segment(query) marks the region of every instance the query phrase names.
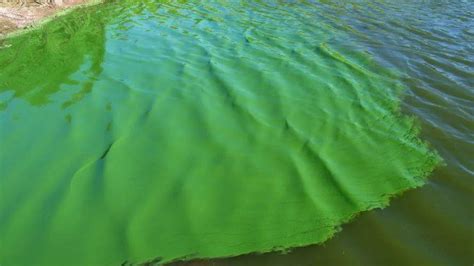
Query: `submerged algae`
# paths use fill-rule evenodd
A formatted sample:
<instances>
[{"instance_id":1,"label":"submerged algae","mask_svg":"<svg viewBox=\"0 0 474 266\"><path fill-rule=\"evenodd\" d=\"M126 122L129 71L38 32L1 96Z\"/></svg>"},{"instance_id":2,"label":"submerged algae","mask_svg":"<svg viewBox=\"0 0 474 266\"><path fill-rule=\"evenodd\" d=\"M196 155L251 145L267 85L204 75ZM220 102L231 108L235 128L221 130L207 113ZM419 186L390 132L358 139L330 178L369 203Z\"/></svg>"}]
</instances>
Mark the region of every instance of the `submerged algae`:
<instances>
[{"instance_id":1,"label":"submerged algae","mask_svg":"<svg viewBox=\"0 0 474 266\"><path fill-rule=\"evenodd\" d=\"M0 51L1 146L0 215L0 263L5 264L38 264L115 265L125 261L139 262L162 256L164 262L179 258L218 257L282 249L323 242L333 235L339 226L362 211L387 206L389 197L420 185L440 160L416 136L418 132L413 120L398 113L402 87L396 74L377 65L368 54L337 44L346 42L344 34L334 31L312 3L296 3L273 6L263 2L205 3L184 2L125 1L74 12L41 29L9 40L11 47Z\"/></svg>"}]
</instances>

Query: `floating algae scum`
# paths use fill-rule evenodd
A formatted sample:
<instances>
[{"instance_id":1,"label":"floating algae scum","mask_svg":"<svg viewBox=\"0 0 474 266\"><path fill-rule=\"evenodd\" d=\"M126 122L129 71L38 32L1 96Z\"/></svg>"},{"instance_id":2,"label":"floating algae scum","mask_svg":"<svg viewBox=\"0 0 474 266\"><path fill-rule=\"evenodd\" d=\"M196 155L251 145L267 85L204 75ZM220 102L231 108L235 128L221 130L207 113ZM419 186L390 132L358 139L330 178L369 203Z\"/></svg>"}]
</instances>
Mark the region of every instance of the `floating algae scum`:
<instances>
[{"instance_id":1,"label":"floating algae scum","mask_svg":"<svg viewBox=\"0 0 474 266\"><path fill-rule=\"evenodd\" d=\"M0 264L5 265L115 265L153 260L167 262L180 259L225 257L248 253L281 250L323 242L360 212L386 206L390 197L421 185L440 160L417 136L418 130L413 119L399 114L402 86L396 73L379 65L366 53L350 49L345 34L335 31L313 3L270 4L262 1L222 2L120 1L92 7L61 17L37 30L5 40L9 47L0 51L0 173Z\"/></svg>"}]
</instances>

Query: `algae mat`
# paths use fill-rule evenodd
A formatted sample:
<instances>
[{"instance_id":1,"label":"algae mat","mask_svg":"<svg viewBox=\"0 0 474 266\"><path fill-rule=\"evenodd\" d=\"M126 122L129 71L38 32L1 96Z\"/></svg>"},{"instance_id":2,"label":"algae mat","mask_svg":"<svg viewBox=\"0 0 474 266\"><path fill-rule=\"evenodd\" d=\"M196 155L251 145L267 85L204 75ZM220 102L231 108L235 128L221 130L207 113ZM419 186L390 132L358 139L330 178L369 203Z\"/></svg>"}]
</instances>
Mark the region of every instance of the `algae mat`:
<instances>
[{"instance_id":1,"label":"algae mat","mask_svg":"<svg viewBox=\"0 0 474 266\"><path fill-rule=\"evenodd\" d=\"M178 259L217 257L285 249L323 242L332 236L340 226L362 211L386 206L390 197L420 185L440 160L418 137L414 119L399 114L399 104L403 88L396 73L377 65L369 54L351 45L346 35L335 30L315 3L221 2L122 1L80 10L67 15L37 30L4 41L0 53L0 174L0 264L5 265L114 265L149 261L166 262Z\"/></svg>"}]
</instances>

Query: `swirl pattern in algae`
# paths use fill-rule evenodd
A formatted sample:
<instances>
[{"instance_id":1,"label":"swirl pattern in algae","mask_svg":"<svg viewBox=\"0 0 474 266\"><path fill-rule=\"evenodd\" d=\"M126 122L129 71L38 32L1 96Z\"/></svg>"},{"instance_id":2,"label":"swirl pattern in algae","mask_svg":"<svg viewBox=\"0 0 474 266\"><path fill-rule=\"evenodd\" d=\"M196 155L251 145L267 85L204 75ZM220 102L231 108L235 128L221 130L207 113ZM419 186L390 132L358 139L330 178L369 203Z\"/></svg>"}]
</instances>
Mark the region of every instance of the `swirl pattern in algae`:
<instances>
[{"instance_id":1,"label":"swirl pattern in algae","mask_svg":"<svg viewBox=\"0 0 474 266\"><path fill-rule=\"evenodd\" d=\"M395 73L376 64L367 53L352 48L344 34L334 30L314 2L302 2L271 4L264 1L197 2L193 1L120 1L80 10L67 15L34 31L6 40L0 54L1 145L0 160L0 264L5 265L115 265L125 262L137 263L152 260L166 262L182 258L222 257L254 252L265 252L324 242L336 232L340 226L362 211L386 206L390 197L420 185L441 159L416 137L418 131L413 119L399 114L400 95L404 89Z\"/></svg>"}]
</instances>

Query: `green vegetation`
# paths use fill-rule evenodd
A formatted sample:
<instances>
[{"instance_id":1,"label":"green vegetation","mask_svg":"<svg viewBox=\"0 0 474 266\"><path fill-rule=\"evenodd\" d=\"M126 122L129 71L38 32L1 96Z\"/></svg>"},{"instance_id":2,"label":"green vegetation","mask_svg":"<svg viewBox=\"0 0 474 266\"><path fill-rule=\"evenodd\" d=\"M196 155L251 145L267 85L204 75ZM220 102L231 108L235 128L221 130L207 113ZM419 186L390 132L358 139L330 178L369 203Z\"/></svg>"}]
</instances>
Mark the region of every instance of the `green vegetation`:
<instances>
[{"instance_id":1,"label":"green vegetation","mask_svg":"<svg viewBox=\"0 0 474 266\"><path fill-rule=\"evenodd\" d=\"M346 36L333 30L310 5L304 3L268 6L262 2L233 4L154 1L124 1L89 8L62 17L38 30L7 40L11 48L0 50L0 97L2 110L0 114L0 215L0 263L33 265L115 265L125 262L140 262L160 257L163 262L181 258L218 257L283 249L323 242L339 230L339 226L363 211L387 206L390 197L421 185L440 160L417 136L418 130L412 119L401 115L398 109L402 89L397 74L376 64L368 54L348 48Z\"/></svg>"}]
</instances>

